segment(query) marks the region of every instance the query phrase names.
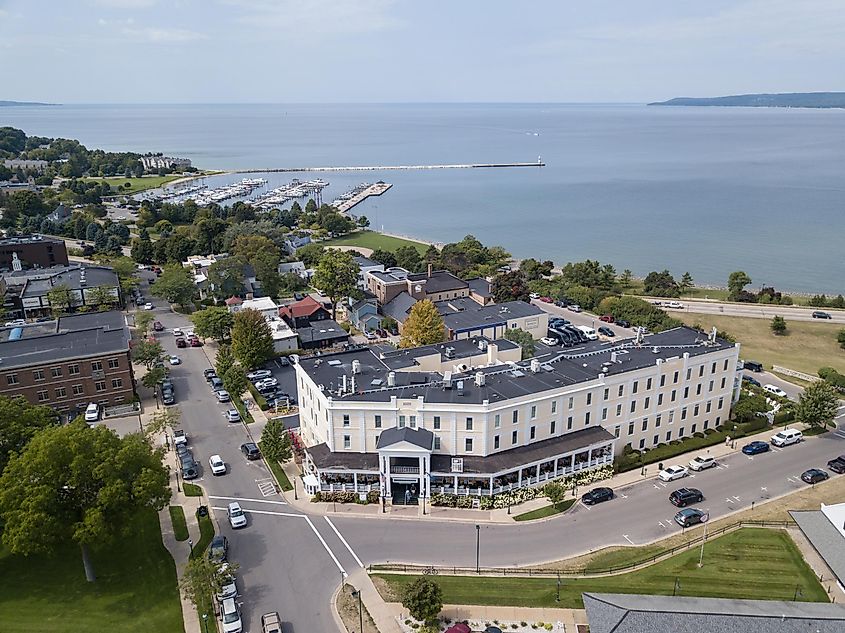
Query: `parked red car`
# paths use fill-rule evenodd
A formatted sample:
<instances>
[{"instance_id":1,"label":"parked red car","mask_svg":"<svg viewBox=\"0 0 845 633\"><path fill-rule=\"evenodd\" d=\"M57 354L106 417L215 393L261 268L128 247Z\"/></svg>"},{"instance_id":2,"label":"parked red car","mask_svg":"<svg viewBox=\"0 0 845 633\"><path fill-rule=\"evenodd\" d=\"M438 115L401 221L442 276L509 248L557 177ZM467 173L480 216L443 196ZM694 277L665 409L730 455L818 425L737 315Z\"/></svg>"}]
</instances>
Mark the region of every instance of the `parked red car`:
<instances>
[{"instance_id":1,"label":"parked red car","mask_svg":"<svg viewBox=\"0 0 845 633\"><path fill-rule=\"evenodd\" d=\"M599 317L599 321L610 323L614 323L615 320L613 316L609 314L606 314Z\"/></svg>"},{"instance_id":2,"label":"parked red car","mask_svg":"<svg viewBox=\"0 0 845 633\"><path fill-rule=\"evenodd\" d=\"M546 296L542 296L538 299L540 299L540 301L547 303L553 303L553 299L550 297Z\"/></svg>"},{"instance_id":3,"label":"parked red car","mask_svg":"<svg viewBox=\"0 0 845 633\"><path fill-rule=\"evenodd\" d=\"M202 344L201 340L197 337L190 337L189 342L191 347L200 347L203 345Z\"/></svg>"}]
</instances>

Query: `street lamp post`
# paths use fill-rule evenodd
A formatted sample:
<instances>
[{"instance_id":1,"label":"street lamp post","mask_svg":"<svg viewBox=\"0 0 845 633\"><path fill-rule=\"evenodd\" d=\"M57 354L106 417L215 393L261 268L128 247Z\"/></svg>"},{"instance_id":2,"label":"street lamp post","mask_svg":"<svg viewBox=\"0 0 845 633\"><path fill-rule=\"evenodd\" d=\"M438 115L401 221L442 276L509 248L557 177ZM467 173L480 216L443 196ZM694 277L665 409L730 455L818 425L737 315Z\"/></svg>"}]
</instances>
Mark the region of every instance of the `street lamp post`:
<instances>
[{"instance_id":1,"label":"street lamp post","mask_svg":"<svg viewBox=\"0 0 845 633\"><path fill-rule=\"evenodd\" d=\"M558 570L557 575L557 581L556 600L555 598L556 603L560 603L560 590L561 584L560 573Z\"/></svg>"},{"instance_id":2,"label":"street lamp post","mask_svg":"<svg viewBox=\"0 0 845 633\"><path fill-rule=\"evenodd\" d=\"M480 524L475 524L477 538L476 539L476 573L480 575Z\"/></svg>"},{"instance_id":3,"label":"street lamp post","mask_svg":"<svg viewBox=\"0 0 845 633\"><path fill-rule=\"evenodd\" d=\"M207 613L203 613L202 617L204 625L204 629L205 633L208 633L208 627L207 625L208 615Z\"/></svg>"},{"instance_id":4,"label":"street lamp post","mask_svg":"<svg viewBox=\"0 0 845 633\"><path fill-rule=\"evenodd\" d=\"M298 500L297 487L297 477L295 477L294 480L294 486L295 500Z\"/></svg>"},{"instance_id":5,"label":"street lamp post","mask_svg":"<svg viewBox=\"0 0 845 633\"><path fill-rule=\"evenodd\" d=\"M188 541L191 556L193 553L193 543L192 539L189 538Z\"/></svg>"},{"instance_id":6,"label":"street lamp post","mask_svg":"<svg viewBox=\"0 0 845 633\"><path fill-rule=\"evenodd\" d=\"M353 590L352 595L353 597L357 597L358 602L359 620L359 633L363 633L363 618L362 605L361 590Z\"/></svg>"}]
</instances>

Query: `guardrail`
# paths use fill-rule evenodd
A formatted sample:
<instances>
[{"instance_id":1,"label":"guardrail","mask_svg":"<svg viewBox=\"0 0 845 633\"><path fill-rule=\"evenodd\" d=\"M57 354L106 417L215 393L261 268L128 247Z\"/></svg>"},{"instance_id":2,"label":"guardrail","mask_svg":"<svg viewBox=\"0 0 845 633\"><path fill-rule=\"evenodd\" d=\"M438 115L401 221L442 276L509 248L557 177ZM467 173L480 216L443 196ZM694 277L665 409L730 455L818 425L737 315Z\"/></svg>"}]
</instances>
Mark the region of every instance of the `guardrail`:
<instances>
[{"instance_id":1,"label":"guardrail","mask_svg":"<svg viewBox=\"0 0 845 633\"><path fill-rule=\"evenodd\" d=\"M821 380L821 377L810 374L775 365L772 367L772 371L778 373L788 376L794 377L807 382L813 382Z\"/></svg>"},{"instance_id":2,"label":"guardrail","mask_svg":"<svg viewBox=\"0 0 845 633\"><path fill-rule=\"evenodd\" d=\"M589 578L607 576L632 571L652 565L676 554L701 544L705 539L712 540L737 529L745 527L778 528L782 529L797 525L792 521L739 521L708 532L705 537L704 533L680 545L663 550L653 555L625 565L602 568L585 567L577 569L566 569L519 567L480 567L477 572L475 567L433 566L406 564L381 564L368 566L368 573L379 572L392 572L405 574L470 576L470 575L544 577L554 578L560 576Z\"/></svg>"}]
</instances>

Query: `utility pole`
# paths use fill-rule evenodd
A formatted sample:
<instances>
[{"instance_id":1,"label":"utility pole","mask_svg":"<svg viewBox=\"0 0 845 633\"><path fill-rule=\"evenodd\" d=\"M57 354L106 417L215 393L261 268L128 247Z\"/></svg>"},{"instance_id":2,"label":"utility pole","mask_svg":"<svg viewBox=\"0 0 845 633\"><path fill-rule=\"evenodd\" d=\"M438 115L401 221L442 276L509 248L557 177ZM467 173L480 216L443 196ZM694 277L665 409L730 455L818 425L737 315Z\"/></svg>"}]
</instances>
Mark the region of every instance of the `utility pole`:
<instances>
[{"instance_id":1,"label":"utility pole","mask_svg":"<svg viewBox=\"0 0 845 633\"><path fill-rule=\"evenodd\" d=\"M476 573L480 575L480 524L475 524L477 538L476 539Z\"/></svg>"},{"instance_id":2,"label":"utility pole","mask_svg":"<svg viewBox=\"0 0 845 633\"><path fill-rule=\"evenodd\" d=\"M703 562L704 546L706 541L707 533L707 524L705 521L704 526L704 532L701 545L700 553L700 557L698 565L699 569L703 566ZM709 520L709 508L706 514Z\"/></svg>"},{"instance_id":3,"label":"utility pole","mask_svg":"<svg viewBox=\"0 0 845 633\"><path fill-rule=\"evenodd\" d=\"M560 603L560 590L561 584L560 573L558 570L557 575L557 581L556 600L555 598L556 603Z\"/></svg>"},{"instance_id":4,"label":"utility pole","mask_svg":"<svg viewBox=\"0 0 845 633\"><path fill-rule=\"evenodd\" d=\"M363 633L363 626L362 603L361 592L359 588L358 590L352 590L352 596L357 598L358 602L359 620L359 633Z\"/></svg>"}]
</instances>

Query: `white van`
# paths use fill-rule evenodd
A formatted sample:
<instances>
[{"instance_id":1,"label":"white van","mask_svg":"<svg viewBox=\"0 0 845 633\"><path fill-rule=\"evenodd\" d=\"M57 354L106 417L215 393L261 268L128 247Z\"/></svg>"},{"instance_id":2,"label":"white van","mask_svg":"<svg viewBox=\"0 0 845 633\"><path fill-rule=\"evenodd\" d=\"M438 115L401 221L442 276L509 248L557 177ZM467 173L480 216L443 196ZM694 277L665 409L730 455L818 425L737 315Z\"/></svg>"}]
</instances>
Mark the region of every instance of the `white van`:
<instances>
[{"instance_id":1,"label":"white van","mask_svg":"<svg viewBox=\"0 0 845 633\"><path fill-rule=\"evenodd\" d=\"M782 389L772 384L766 384L763 386L763 390L770 393L780 397L784 398L788 397L786 392Z\"/></svg>"},{"instance_id":2,"label":"white van","mask_svg":"<svg viewBox=\"0 0 845 633\"><path fill-rule=\"evenodd\" d=\"M595 329L587 326L582 326L580 325L575 327L580 330L589 340L598 340L598 335Z\"/></svg>"},{"instance_id":3,"label":"white van","mask_svg":"<svg viewBox=\"0 0 845 633\"><path fill-rule=\"evenodd\" d=\"M802 432L796 429L784 429L775 434L771 439L771 444L780 447L786 446L800 442L803 438Z\"/></svg>"}]
</instances>

